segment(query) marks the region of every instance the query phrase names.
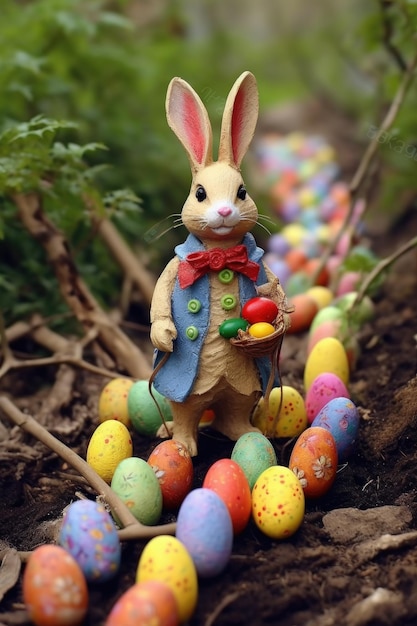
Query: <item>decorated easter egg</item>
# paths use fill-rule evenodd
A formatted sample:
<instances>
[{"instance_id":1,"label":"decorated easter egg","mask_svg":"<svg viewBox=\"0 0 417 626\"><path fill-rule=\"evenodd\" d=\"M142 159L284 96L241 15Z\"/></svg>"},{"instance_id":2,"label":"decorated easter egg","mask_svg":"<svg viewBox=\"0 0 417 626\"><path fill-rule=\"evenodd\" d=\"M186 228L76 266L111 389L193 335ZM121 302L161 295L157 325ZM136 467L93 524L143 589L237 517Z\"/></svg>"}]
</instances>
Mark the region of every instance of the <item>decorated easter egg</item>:
<instances>
[{"instance_id":1,"label":"decorated easter egg","mask_svg":"<svg viewBox=\"0 0 417 626\"><path fill-rule=\"evenodd\" d=\"M344 342L346 337L345 330L345 325L342 319L335 319L331 320L325 321L309 332L307 348L306 353L308 356L316 344L321 340L328 337L334 337L340 340L345 346Z\"/></svg>"},{"instance_id":2,"label":"decorated easter egg","mask_svg":"<svg viewBox=\"0 0 417 626\"><path fill-rule=\"evenodd\" d=\"M349 398L339 397L331 400L321 409L313 421L312 426L318 426L327 429L333 436L335 440L337 448L339 461L345 461L353 451L355 442L357 438L359 429L360 417L359 413L354 403Z\"/></svg>"},{"instance_id":3,"label":"decorated easter egg","mask_svg":"<svg viewBox=\"0 0 417 626\"><path fill-rule=\"evenodd\" d=\"M233 543L233 524L227 506L219 495L210 489L202 487L192 490L185 498L178 513L176 532L177 539L182 542L192 558L198 575L204 578L215 576L222 572L228 563L231 555Z\"/></svg>"},{"instance_id":4,"label":"decorated easter egg","mask_svg":"<svg viewBox=\"0 0 417 626\"><path fill-rule=\"evenodd\" d=\"M236 442L232 450L231 459L238 463L244 472L251 490L260 474L269 467L277 464L277 460L275 450L269 439L259 432L248 432L241 436Z\"/></svg>"},{"instance_id":5,"label":"decorated easter egg","mask_svg":"<svg viewBox=\"0 0 417 626\"><path fill-rule=\"evenodd\" d=\"M116 378L107 383L100 394L98 405L98 415L100 423L110 419L118 420L128 427L130 426L130 420L128 412L127 401L128 393L132 385L134 384L132 380L125 378Z\"/></svg>"},{"instance_id":6,"label":"decorated easter egg","mask_svg":"<svg viewBox=\"0 0 417 626\"><path fill-rule=\"evenodd\" d=\"M247 301L242 308L242 317L247 320L250 324L254 324L258 322L266 322L273 323L278 314L278 307L272 299L262 296L258 296Z\"/></svg>"},{"instance_id":7,"label":"decorated easter egg","mask_svg":"<svg viewBox=\"0 0 417 626\"><path fill-rule=\"evenodd\" d=\"M180 505L192 487L193 477L193 464L187 448L180 442L173 439L160 442L151 453L147 462L152 469L159 483L163 501L163 507L167 510L176 510Z\"/></svg>"},{"instance_id":8,"label":"decorated easter egg","mask_svg":"<svg viewBox=\"0 0 417 626\"><path fill-rule=\"evenodd\" d=\"M247 478L243 470L235 460L223 458L211 465L205 476L203 483L203 487L213 490L223 500L226 505L232 521L234 535L242 532L249 520L251 512L251 492Z\"/></svg>"},{"instance_id":9,"label":"decorated easter egg","mask_svg":"<svg viewBox=\"0 0 417 626\"><path fill-rule=\"evenodd\" d=\"M74 558L60 546L54 545L41 545L32 552L25 567L23 577L23 598L30 620L37 626L55 626L59 625L76 626L82 624L86 615L88 606L88 588L83 572Z\"/></svg>"},{"instance_id":10,"label":"decorated easter egg","mask_svg":"<svg viewBox=\"0 0 417 626\"><path fill-rule=\"evenodd\" d=\"M145 582L135 584L126 591L118 600L108 616L104 626L137 626L149 624L155 626L178 626L179 622L178 610L176 600L173 591L165 584L159 581L154 580L150 580Z\"/></svg>"},{"instance_id":11,"label":"decorated easter egg","mask_svg":"<svg viewBox=\"0 0 417 626\"><path fill-rule=\"evenodd\" d=\"M237 337L239 329L244 331L248 328L248 323L245 319L241 318L230 318L222 322L219 327L219 332L221 336L228 339Z\"/></svg>"},{"instance_id":12,"label":"decorated easter egg","mask_svg":"<svg viewBox=\"0 0 417 626\"><path fill-rule=\"evenodd\" d=\"M160 535L151 539L144 548L139 560L136 577L136 583L156 580L166 584L174 594L177 603L180 622L185 622L190 619L194 612L197 603L198 593L198 582L196 569L193 561L188 551L180 540L175 537L164 535Z\"/></svg>"},{"instance_id":13,"label":"decorated easter egg","mask_svg":"<svg viewBox=\"0 0 417 626\"><path fill-rule=\"evenodd\" d=\"M89 500L78 500L68 506L65 512L59 536L58 543L74 557L84 574L88 582L105 582L116 575L120 566L121 554L121 547L116 528L109 514L100 503Z\"/></svg>"},{"instance_id":14,"label":"decorated easter egg","mask_svg":"<svg viewBox=\"0 0 417 626\"><path fill-rule=\"evenodd\" d=\"M263 338L275 332L275 329L273 325L267 322L258 322L253 324L249 327L248 332L252 337L257 338Z\"/></svg>"},{"instance_id":15,"label":"decorated easter egg","mask_svg":"<svg viewBox=\"0 0 417 626\"><path fill-rule=\"evenodd\" d=\"M322 285L316 285L311 287L306 291L306 295L310 296L316 303L319 311L320 310L325 307L330 305L334 297L333 293L330 288Z\"/></svg>"},{"instance_id":16,"label":"decorated easter egg","mask_svg":"<svg viewBox=\"0 0 417 626\"><path fill-rule=\"evenodd\" d=\"M333 337L327 337L318 342L311 351L307 358L304 373L304 387L307 392L315 378L320 374L326 372L330 372L336 375L347 385L349 381L349 365L346 352L342 343L337 339Z\"/></svg>"},{"instance_id":17,"label":"decorated easter egg","mask_svg":"<svg viewBox=\"0 0 417 626\"><path fill-rule=\"evenodd\" d=\"M125 425L119 421L112 419L105 421L96 428L92 435L87 448L86 459L87 463L91 466L102 479L110 483L117 465L125 458L132 456L133 448L132 440L129 431Z\"/></svg>"},{"instance_id":18,"label":"decorated easter egg","mask_svg":"<svg viewBox=\"0 0 417 626\"><path fill-rule=\"evenodd\" d=\"M335 398L342 397L349 398L350 396L347 388L343 381L336 375L330 372L324 372L315 378L307 392L305 402L308 422L311 424L318 413L329 401Z\"/></svg>"},{"instance_id":19,"label":"decorated easter egg","mask_svg":"<svg viewBox=\"0 0 417 626\"><path fill-rule=\"evenodd\" d=\"M265 470L258 478L252 490L252 515L257 527L266 535L275 539L284 539L294 534L298 529L303 521L305 508L305 499L303 489L298 478L288 467L277 465Z\"/></svg>"},{"instance_id":20,"label":"decorated easter egg","mask_svg":"<svg viewBox=\"0 0 417 626\"><path fill-rule=\"evenodd\" d=\"M348 293L355 291L359 286L363 279L362 273L357 271L351 271L343 273L337 285L336 296L341 296Z\"/></svg>"},{"instance_id":21,"label":"decorated easter egg","mask_svg":"<svg viewBox=\"0 0 417 626\"><path fill-rule=\"evenodd\" d=\"M331 304L319 310L315 316L311 323L310 330L310 334L319 326L324 322L337 319L343 322L347 319L343 310Z\"/></svg>"},{"instance_id":22,"label":"decorated easter egg","mask_svg":"<svg viewBox=\"0 0 417 626\"><path fill-rule=\"evenodd\" d=\"M161 515L163 501L161 489L158 479L150 466L145 460L137 457L130 457L121 461L116 468L111 483L111 488L130 510L137 520L146 525L152 525L158 523Z\"/></svg>"},{"instance_id":23,"label":"decorated easter egg","mask_svg":"<svg viewBox=\"0 0 417 626\"><path fill-rule=\"evenodd\" d=\"M289 467L294 473L300 481L306 497L316 498L324 495L331 487L336 477L338 458L336 443L332 435L328 430L318 427L310 427L303 432L297 440L292 451L289 462Z\"/></svg>"},{"instance_id":24,"label":"decorated easter egg","mask_svg":"<svg viewBox=\"0 0 417 626\"><path fill-rule=\"evenodd\" d=\"M294 295L289 299L289 303L294 306L294 311L290 315L291 324L287 331L288 333L292 334L304 331L308 329L317 313L318 309L318 305L314 299L306 293L299 293L301 294Z\"/></svg>"},{"instance_id":25,"label":"decorated easter egg","mask_svg":"<svg viewBox=\"0 0 417 626\"><path fill-rule=\"evenodd\" d=\"M307 426L307 418L304 400L300 393L293 387L284 385L281 387L275 387L271 390L268 403L266 403L264 398L261 398L255 410L253 418L253 423L263 432L273 437L291 437L298 436ZM275 422L275 429L273 429Z\"/></svg>"},{"instance_id":26,"label":"decorated easter egg","mask_svg":"<svg viewBox=\"0 0 417 626\"><path fill-rule=\"evenodd\" d=\"M172 414L170 405L167 399L152 386L151 388L152 394L149 389L149 382L146 380L139 380L134 383L129 391L128 398L128 411L131 422L134 428L139 434L147 436L154 436L159 428L163 423L163 421L172 421Z\"/></svg>"},{"instance_id":27,"label":"decorated easter egg","mask_svg":"<svg viewBox=\"0 0 417 626\"><path fill-rule=\"evenodd\" d=\"M375 312L375 307L373 301L369 296L365 295L357 306L355 304L355 318L359 324L372 320ZM357 296L357 292L353 291L344 294L338 297L334 301L334 306L345 314L350 308L356 300Z\"/></svg>"},{"instance_id":28,"label":"decorated easter egg","mask_svg":"<svg viewBox=\"0 0 417 626\"><path fill-rule=\"evenodd\" d=\"M285 287L287 296L291 298L295 296L295 295L304 294L310 285L311 283L309 276L302 270L300 270L290 275L286 282L286 286Z\"/></svg>"},{"instance_id":29,"label":"decorated easter egg","mask_svg":"<svg viewBox=\"0 0 417 626\"><path fill-rule=\"evenodd\" d=\"M302 225L296 222L292 222L292 223L285 225L281 231L281 235L283 236L285 240L289 242L292 247L296 247L300 245L301 242L307 231Z\"/></svg>"},{"instance_id":30,"label":"decorated easter egg","mask_svg":"<svg viewBox=\"0 0 417 626\"><path fill-rule=\"evenodd\" d=\"M287 253L284 258L285 261L290 269L293 273L298 271L302 269L308 258L303 249L299 248L291 248Z\"/></svg>"}]
</instances>

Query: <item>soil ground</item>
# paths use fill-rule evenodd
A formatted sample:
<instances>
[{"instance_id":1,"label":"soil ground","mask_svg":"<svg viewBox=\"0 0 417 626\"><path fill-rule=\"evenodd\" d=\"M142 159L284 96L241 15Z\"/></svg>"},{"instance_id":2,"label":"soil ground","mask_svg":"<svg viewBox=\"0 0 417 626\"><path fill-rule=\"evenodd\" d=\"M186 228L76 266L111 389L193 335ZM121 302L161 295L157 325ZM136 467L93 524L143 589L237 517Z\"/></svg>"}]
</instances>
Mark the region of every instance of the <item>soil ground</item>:
<instances>
[{"instance_id":1,"label":"soil ground","mask_svg":"<svg viewBox=\"0 0 417 626\"><path fill-rule=\"evenodd\" d=\"M375 318L359 333L362 353L351 379L350 392L362 415L357 449L345 466L340 467L334 486L325 497L308 503L304 522L295 536L285 541L274 541L260 534L252 523L235 540L233 555L225 571L216 578L200 581L198 606L189 626L225 626L235 624L294 626L354 626L383 624L409 626L417 624L417 317L417 262L415 251L401 259L394 267L375 301ZM54 530L65 506L81 493L88 497L95 497L74 475L63 462L43 446L11 426L4 417L0 435L0 538L9 545L23 552L52 539ZM97 421L97 401L104 379L79 371L74 394L64 413L49 424L50 430L85 458L86 446ZM85 624L99 626L118 597L133 583L138 560L144 543L137 542L124 546L121 571L116 579L104 585L91 587L89 612ZM48 392L55 370L43 370L13 373L1 382L1 387L22 409L26 408L35 417ZM206 432L200 435L199 456L194 459L196 486L200 486L210 464L219 458L230 455L233 443ZM301 389L305 355L305 336L286 337L282 367L283 382ZM417 232L417 215L411 212L384 237L374 239L372 247L380 255L388 253ZM7 593L0 606L0 625L29 624L21 599L21 576L14 588ZM146 458L157 442L134 435L134 454ZM279 461L286 464L291 449L281 441L274 441ZM167 515L162 521L173 521Z\"/></svg>"}]
</instances>

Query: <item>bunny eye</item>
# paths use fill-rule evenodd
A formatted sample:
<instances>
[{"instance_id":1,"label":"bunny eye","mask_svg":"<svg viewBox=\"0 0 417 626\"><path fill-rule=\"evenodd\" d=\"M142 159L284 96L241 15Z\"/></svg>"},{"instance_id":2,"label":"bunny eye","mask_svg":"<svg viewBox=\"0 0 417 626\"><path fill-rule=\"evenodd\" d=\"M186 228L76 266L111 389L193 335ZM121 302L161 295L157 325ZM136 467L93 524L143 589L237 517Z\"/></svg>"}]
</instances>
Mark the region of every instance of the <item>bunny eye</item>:
<instances>
[{"instance_id":1,"label":"bunny eye","mask_svg":"<svg viewBox=\"0 0 417 626\"><path fill-rule=\"evenodd\" d=\"M199 185L196 190L195 195L198 201L198 202L202 202L206 199L207 195L205 190L203 186Z\"/></svg>"},{"instance_id":2,"label":"bunny eye","mask_svg":"<svg viewBox=\"0 0 417 626\"><path fill-rule=\"evenodd\" d=\"M243 184L239 186L239 188L237 194L238 199L243 200L247 199L246 198L247 192L245 187Z\"/></svg>"}]
</instances>

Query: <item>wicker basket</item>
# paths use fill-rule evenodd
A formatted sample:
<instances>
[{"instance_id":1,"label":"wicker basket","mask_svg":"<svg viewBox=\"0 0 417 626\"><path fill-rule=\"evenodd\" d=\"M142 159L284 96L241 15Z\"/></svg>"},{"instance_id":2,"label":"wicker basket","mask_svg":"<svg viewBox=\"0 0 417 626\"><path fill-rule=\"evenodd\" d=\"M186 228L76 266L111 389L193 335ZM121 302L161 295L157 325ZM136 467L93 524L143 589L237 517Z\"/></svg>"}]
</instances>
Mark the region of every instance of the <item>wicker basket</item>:
<instances>
[{"instance_id":1,"label":"wicker basket","mask_svg":"<svg viewBox=\"0 0 417 626\"><path fill-rule=\"evenodd\" d=\"M262 338L256 338L250 335L247 331L239 330L237 338L231 338L230 341L236 348L243 351L248 355L254 358L273 355L274 351L281 345L287 326L284 321L284 319L278 320L278 317L274 324L275 330L274 332Z\"/></svg>"}]
</instances>

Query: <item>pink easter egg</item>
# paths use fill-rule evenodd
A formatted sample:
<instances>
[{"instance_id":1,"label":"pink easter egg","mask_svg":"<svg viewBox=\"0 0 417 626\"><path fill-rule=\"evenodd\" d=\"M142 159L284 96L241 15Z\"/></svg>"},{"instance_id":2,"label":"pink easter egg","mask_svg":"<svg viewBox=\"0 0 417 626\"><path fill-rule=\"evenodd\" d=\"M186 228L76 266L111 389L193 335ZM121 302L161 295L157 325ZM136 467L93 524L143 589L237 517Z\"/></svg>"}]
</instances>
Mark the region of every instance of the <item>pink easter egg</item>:
<instances>
[{"instance_id":1,"label":"pink easter egg","mask_svg":"<svg viewBox=\"0 0 417 626\"><path fill-rule=\"evenodd\" d=\"M334 398L341 397L350 398L348 390L344 382L336 375L330 372L326 372L318 375L314 380L307 392L305 400L308 422L311 424L318 413L328 402Z\"/></svg>"},{"instance_id":2,"label":"pink easter egg","mask_svg":"<svg viewBox=\"0 0 417 626\"><path fill-rule=\"evenodd\" d=\"M361 282L362 278L360 273L355 271L349 271L342 275L337 286L336 292L336 296L340 296L348 293L356 291Z\"/></svg>"},{"instance_id":3,"label":"pink easter egg","mask_svg":"<svg viewBox=\"0 0 417 626\"><path fill-rule=\"evenodd\" d=\"M342 319L330 319L323 322L313 330L310 334L308 339L307 350L307 355L309 355L312 350L317 343L321 340L325 338L332 337L340 339L340 336L344 325Z\"/></svg>"}]
</instances>

